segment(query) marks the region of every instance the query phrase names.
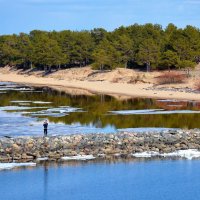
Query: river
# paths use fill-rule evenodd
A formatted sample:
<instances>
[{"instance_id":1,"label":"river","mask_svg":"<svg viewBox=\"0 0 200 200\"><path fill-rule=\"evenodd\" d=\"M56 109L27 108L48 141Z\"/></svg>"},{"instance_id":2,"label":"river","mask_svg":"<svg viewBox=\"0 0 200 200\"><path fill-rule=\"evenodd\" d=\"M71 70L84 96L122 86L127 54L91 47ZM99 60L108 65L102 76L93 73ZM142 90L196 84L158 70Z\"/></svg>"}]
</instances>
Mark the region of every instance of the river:
<instances>
[{"instance_id":1,"label":"river","mask_svg":"<svg viewBox=\"0 0 200 200\"><path fill-rule=\"evenodd\" d=\"M31 199L36 200L64 200L68 199L73 200L141 200L192 200L200 198L200 172L199 174L200 163L199 159L192 160L182 159L161 159L140 158L130 160L100 161L54 162L40 162L35 166L14 168L0 171L0 200L27 200ZM33 87L8 83L0 83L0 136L9 136L13 137L29 135L42 135L42 123L44 119L49 119L49 135L71 134L82 133L86 134L91 133L115 133L121 130L149 131L159 131L160 129L179 128L200 128L200 124L198 120L200 116L200 102L157 99L142 99L126 97L120 100L108 95L93 94L88 96L81 94L70 94L53 90L49 88Z\"/></svg>"},{"instance_id":2,"label":"river","mask_svg":"<svg viewBox=\"0 0 200 200\"><path fill-rule=\"evenodd\" d=\"M0 172L0 194L2 200L31 200L29 199L38 200L93 200L123 200L192 200L200 199L200 194L199 190L200 184L200 175L199 171L200 165L200 160L195 160L191 161L185 160L148 160L146 161L112 162L101 162L93 163L93 162L53 165L45 165L34 168Z\"/></svg>"},{"instance_id":3,"label":"river","mask_svg":"<svg viewBox=\"0 0 200 200\"><path fill-rule=\"evenodd\" d=\"M21 135L39 135L43 134L42 129L42 123L45 119L49 119L49 135L61 134L92 133L114 133L123 130L132 130L141 131L168 128L188 128L186 129L200 128L200 124L198 119L200 116L200 102L190 101L185 101L158 99L151 99L133 98L127 97L122 100L117 99L111 96L105 95L100 95L93 94L88 96L81 94L69 94L57 91L47 88L30 87L11 83L0 83L0 135L18 136Z\"/></svg>"}]
</instances>

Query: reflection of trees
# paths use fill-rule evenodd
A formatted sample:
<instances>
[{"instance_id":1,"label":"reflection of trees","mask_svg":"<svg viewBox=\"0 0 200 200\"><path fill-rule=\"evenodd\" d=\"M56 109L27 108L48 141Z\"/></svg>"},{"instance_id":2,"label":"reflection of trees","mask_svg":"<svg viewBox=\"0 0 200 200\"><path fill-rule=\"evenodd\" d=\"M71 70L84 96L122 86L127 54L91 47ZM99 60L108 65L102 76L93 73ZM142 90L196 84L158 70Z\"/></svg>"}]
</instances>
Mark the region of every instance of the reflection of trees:
<instances>
[{"instance_id":1,"label":"reflection of trees","mask_svg":"<svg viewBox=\"0 0 200 200\"><path fill-rule=\"evenodd\" d=\"M77 96L73 96L61 92L57 92L53 90L48 90L48 92L40 93L23 93L14 91L0 96L0 106L15 105L10 103L10 101L15 100L42 101L47 101L54 102L50 105L54 107L63 106L69 106L81 108L87 112L80 112L72 113L68 116L63 117L59 118L48 117L50 121L57 122L62 122L66 124L76 123L80 122L82 125L86 124L93 124L97 127L104 127L111 124L119 128L144 127L182 127L191 128L200 127L200 124L197 119L200 116L197 114L183 114L161 115L126 115L128 116L120 115L108 115L108 112L114 110L123 110L146 109L155 109L163 107L155 100L149 99L140 99L136 98L123 101L119 101L116 99L106 95L88 96L81 95ZM192 102L184 105L184 109L194 109ZM30 106L36 106L35 104Z\"/></svg>"}]
</instances>

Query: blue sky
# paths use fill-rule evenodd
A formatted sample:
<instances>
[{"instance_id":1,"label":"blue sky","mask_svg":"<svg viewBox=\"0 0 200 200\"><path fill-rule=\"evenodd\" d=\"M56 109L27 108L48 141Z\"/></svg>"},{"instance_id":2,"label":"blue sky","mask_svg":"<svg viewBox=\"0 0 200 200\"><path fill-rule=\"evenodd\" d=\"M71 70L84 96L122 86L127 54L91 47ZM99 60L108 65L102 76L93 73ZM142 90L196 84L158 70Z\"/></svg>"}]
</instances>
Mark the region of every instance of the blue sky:
<instances>
[{"instance_id":1,"label":"blue sky","mask_svg":"<svg viewBox=\"0 0 200 200\"><path fill-rule=\"evenodd\" d=\"M24 32L27 33L32 30L37 29L50 31L51 30L57 30L57 31L66 29L77 30L89 30L97 27L101 27L108 30L112 30L122 25L127 26L136 23L142 24L147 23L156 23L160 24L164 27L169 23L173 23L179 27L183 27L188 24L195 26L200 28L200 0L0 0L0 34L8 34Z\"/></svg>"}]
</instances>

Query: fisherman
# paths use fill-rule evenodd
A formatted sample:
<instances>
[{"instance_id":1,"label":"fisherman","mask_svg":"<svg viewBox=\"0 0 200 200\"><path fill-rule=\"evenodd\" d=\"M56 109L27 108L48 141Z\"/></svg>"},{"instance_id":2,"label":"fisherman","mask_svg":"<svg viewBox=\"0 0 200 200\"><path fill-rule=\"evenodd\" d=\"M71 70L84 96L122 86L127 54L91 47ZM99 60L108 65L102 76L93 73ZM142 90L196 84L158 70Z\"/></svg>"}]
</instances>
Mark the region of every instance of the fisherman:
<instances>
[{"instance_id":1,"label":"fisherman","mask_svg":"<svg viewBox=\"0 0 200 200\"><path fill-rule=\"evenodd\" d=\"M43 124L44 130L44 136L47 136L48 122L46 119Z\"/></svg>"}]
</instances>

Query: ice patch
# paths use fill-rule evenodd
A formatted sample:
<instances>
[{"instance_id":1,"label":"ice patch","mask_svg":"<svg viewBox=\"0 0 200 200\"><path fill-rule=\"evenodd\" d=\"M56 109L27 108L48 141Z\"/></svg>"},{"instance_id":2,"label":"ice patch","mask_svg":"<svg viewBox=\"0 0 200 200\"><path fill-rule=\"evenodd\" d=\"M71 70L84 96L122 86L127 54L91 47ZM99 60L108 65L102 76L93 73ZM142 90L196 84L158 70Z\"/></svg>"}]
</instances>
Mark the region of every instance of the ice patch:
<instances>
[{"instance_id":1,"label":"ice patch","mask_svg":"<svg viewBox=\"0 0 200 200\"><path fill-rule=\"evenodd\" d=\"M30 103L18 103L18 105L23 106L30 106Z\"/></svg>"},{"instance_id":2,"label":"ice patch","mask_svg":"<svg viewBox=\"0 0 200 200\"><path fill-rule=\"evenodd\" d=\"M25 91L26 92L27 91L32 92L30 91L34 91L34 89L28 88L24 88L10 87L2 87L1 86L0 91L21 91L19 92L23 91L21 92Z\"/></svg>"},{"instance_id":3,"label":"ice patch","mask_svg":"<svg viewBox=\"0 0 200 200\"><path fill-rule=\"evenodd\" d=\"M75 160L80 160L81 161L92 160L96 158L92 155L78 155L76 156L70 156L62 157L61 159L66 161Z\"/></svg>"},{"instance_id":4,"label":"ice patch","mask_svg":"<svg viewBox=\"0 0 200 200\"><path fill-rule=\"evenodd\" d=\"M9 102L14 103L28 103L41 104L51 104L52 102L38 101L33 101L19 100L14 100Z\"/></svg>"},{"instance_id":5,"label":"ice patch","mask_svg":"<svg viewBox=\"0 0 200 200\"><path fill-rule=\"evenodd\" d=\"M200 113L200 111L186 110L175 110L173 111L164 111L152 113L149 114L196 114Z\"/></svg>"},{"instance_id":6,"label":"ice patch","mask_svg":"<svg viewBox=\"0 0 200 200\"><path fill-rule=\"evenodd\" d=\"M63 117L69 114L64 113L66 114L60 113L32 113L31 116L35 116L38 117L36 116L40 117L38 116L51 117Z\"/></svg>"},{"instance_id":7,"label":"ice patch","mask_svg":"<svg viewBox=\"0 0 200 200\"><path fill-rule=\"evenodd\" d=\"M136 114L147 114L157 111L162 111L165 109L146 109L142 110L125 110L113 111L109 111L110 113L117 114L125 115Z\"/></svg>"},{"instance_id":8,"label":"ice patch","mask_svg":"<svg viewBox=\"0 0 200 200\"><path fill-rule=\"evenodd\" d=\"M0 163L0 170L5 170L21 167L36 166L36 163Z\"/></svg>"},{"instance_id":9,"label":"ice patch","mask_svg":"<svg viewBox=\"0 0 200 200\"><path fill-rule=\"evenodd\" d=\"M39 101L34 101L31 103L38 104L51 104L53 102L49 102Z\"/></svg>"},{"instance_id":10,"label":"ice patch","mask_svg":"<svg viewBox=\"0 0 200 200\"><path fill-rule=\"evenodd\" d=\"M199 158L200 156L200 151L199 151L196 149L189 149L187 150L181 150L174 152L171 153L167 153L161 154L161 156L166 157L180 157L185 158L190 160L194 158Z\"/></svg>"},{"instance_id":11,"label":"ice patch","mask_svg":"<svg viewBox=\"0 0 200 200\"><path fill-rule=\"evenodd\" d=\"M133 154L134 157L141 158L148 158L156 156L159 156L160 155L159 152L149 151L150 152L145 152L137 153Z\"/></svg>"},{"instance_id":12,"label":"ice patch","mask_svg":"<svg viewBox=\"0 0 200 200\"><path fill-rule=\"evenodd\" d=\"M26 110L39 109L47 109L50 107L35 107L21 106L3 106L5 107L0 107L0 111L22 111ZM26 113L21 113L24 114ZM26 114L28 114L27 112Z\"/></svg>"},{"instance_id":13,"label":"ice patch","mask_svg":"<svg viewBox=\"0 0 200 200\"><path fill-rule=\"evenodd\" d=\"M33 91L35 89L31 88L14 88L11 90L20 91Z\"/></svg>"},{"instance_id":14,"label":"ice patch","mask_svg":"<svg viewBox=\"0 0 200 200\"><path fill-rule=\"evenodd\" d=\"M81 108L75 108L67 106L60 106L62 107L54 108L49 108L49 109L36 112L29 113L32 115L30 116L43 116L58 117L63 117L67 115L69 115L69 113L76 112L82 112Z\"/></svg>"},{"instance_id":15,"label":"ice patch","mask_svg":"<svg viewBox=\"0 0 200 200\"><path fill-rule=\"evenodd\" d=\"M141 153L137 153L131 154L134 156L132 157L143 158L160 157L179 157L184 158L190 160L192 160L194 158L200 158L200 151L199 151L196 149L189 149L187 150L179 150L171 153L167 153L159 154L161 153L151 151L147 152L147 151Z\"/></svg>"},{"instance_id":16,"label":"ice patch","mask_svg":"<svg viewBox=\"0 0 200 200\"><path fill-rule=\"evenodd\" d=\"M29 103L33 101L20 100L14 100L9 102L14 103Z\"/></svg>"},{"instance_id":17,"label":"ice patch","mask_svg":"<svg viewBox=\"0 0 200 200\"><path fill-rule=\"evenodd\" d=\"M66 106L61 106L58 108L51 108L46 111L48 112L52 112L67 113L81 111L81 108L77 108Z\"/></svg>"},{"instance_id":18,"label":"ice patch","mask_svg":"<svg viewBox=\"0 0 200 200\"><path fill-rule=\"evenodd\" d=\"M122 115L141 115L146 114L150 115L163 114L187 114L200 113L200 111L186 110L180 110L166 111L163 109L147 109L145 110L127 110L113 111L109 111L110 113Z\"/></svg>"},{"instance_id":19,"label":"ice patch","mask_svg":"<svg viewBox=\"0 0 200 200\"><path fill-rule=\"evenodd\" d=\"M0 110L3 111L11 111L20 110L18 111L23 110L34 109L31 107L17 106L3 106L5 107L0 107Z\"/></svg>"},{"instance_id":20,"label":"ice patch","mask_svg":"<svg viewBox=\"0 0 200 200\"><path fill-rule=\"evenodd\" d=\"M44 158L37 158L37 161L46 161L50 158L46 157L42 157Z\"/></svg>"}]
</instances>

